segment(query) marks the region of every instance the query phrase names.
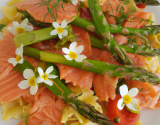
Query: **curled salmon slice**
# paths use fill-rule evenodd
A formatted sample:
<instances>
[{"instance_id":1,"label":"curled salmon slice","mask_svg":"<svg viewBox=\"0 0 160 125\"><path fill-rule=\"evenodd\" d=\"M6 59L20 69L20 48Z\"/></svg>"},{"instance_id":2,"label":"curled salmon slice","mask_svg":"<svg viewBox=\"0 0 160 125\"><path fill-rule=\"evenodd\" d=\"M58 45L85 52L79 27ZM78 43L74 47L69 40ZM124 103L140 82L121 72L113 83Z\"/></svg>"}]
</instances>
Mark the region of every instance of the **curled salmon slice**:
<instances>
[{"instance_id":1,"label":"curled salmon slice","mask_svg":"<svg viewBox=\"0 0 160 125\"><path fill-rule=\"evenodd\" d=\"M48 10L46 5L44 5L40 6L46 1L38 0L26 0L28 1L21 2L17 4L16 5L17 8L22 11L27 11L33 18L34 16L34 19L42 22L49 23L55 22L55 21L52 17L50 13L48 13ZM79 12L77 11L78 7L78 5L76 6L72 5L74 4L69 4L61 2L59 2L59 6L56 11L58 12L56 12L57 16L56 19L59 24L65 19L69 22L70 22L75 19L74 16L78 15ZM56 0L52 0L49 5L51 6L55 6ZM54 15L55 17L55 14Z\"/></svg>"}]
</instances>

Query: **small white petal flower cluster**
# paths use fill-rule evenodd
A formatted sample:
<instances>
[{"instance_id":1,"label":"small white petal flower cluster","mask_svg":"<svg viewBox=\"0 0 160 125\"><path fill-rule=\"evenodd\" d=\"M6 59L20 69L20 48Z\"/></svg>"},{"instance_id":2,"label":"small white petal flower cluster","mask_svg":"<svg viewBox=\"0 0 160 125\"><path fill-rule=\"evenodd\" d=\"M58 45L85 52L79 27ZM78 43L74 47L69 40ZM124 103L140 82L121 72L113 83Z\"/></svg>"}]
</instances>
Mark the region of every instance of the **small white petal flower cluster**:
<instances>
[{"instance_id":1,"label":"small white petal flower cluster","mask_svg":"<svg viewBox=\"0 0 160 125\"><path fill-rule=\"evenodd\" d=\"M23 44L20 44L22 45L18 48L16 50L15 55L16 53L16 58L9 58L8 61L10 63L15 67L18 63L22 64L23 62Z\"/></svg>"},{"instance_id":2,"label":"small white petal flower cluster","mask_svg":"<svg viewBox=\"0 0 160 125\"><path fill-rule=\"evenodd\" d=\"M48 86L52 86L53 84L53 82L49 79L52 78L57 78L58 76L50 74L54 69L53 66L49 66L51 67L47 68L46 72L42 72L44 71L39 67L38 68L38 73L41 75L37 78L36 79L35 74L33 70L31 69L25 69L23 73L23 75L26 80L21 81L18 85L18 87L22 89L26 89L30 87L30 91L31 95L35 95L37 93L38 89L38 85L39 83L43 83L44 81L44 83L50 85Z\"/></svg>"},{"instance_id":3,"label":"small white petal flower cluster","mask_svg":"<svg viewBox=\"0 0 160 125\"><path fill-rule=\"evenodd\" d=\"M68 24L66 20L63 20L60 26L57 22L53 22L52 24L55 29L49 33L51 34L49 35L57 35L58 33L58 37L61 39L66 36L68 35L68 31L69 30L65 29L67 25Z\"/></svg>"},{"instance_id":4,"label":"small white petal flower cluster","mask_svg":"<svg viewBox=\"0 0 160 125\"><path fill-rule=\"evenodd\" d=\"M88 57L84 56L86 55L80 55L80 53L82 53L84 49L85 48L81 45L77 47L77 42L72 42L69 47L69 49L67 48L62 48L62 51L66 54L68 54L63 56L68 60L74 60L78 62L81 62Z\"/></svg>"},{"instance_id":5,"label":"small white petal flower cluster","mask_svg":"<svg viewBox=\"0 0 160 125\"><path fill-rule=\"evenodd\" d=\"M135 97L138 93L139 92L137 88L133 88L128 91L128 87L125 85L121 85L119 89L120 89L120 95L123 97L119 100L118 101L117 106L119 110L122 110L124 108L125 104L126 106L129 110L130 111L135 112L139 112L139 104L138 100L137 100L132 97Z\"/></svg>"},{"instance_id":6,"label":"small white petal flower cluster","mask_svg":"<svg viewBox=\"0 0 160 125\"><path fill-rule=\"evenodd\" d=\"M25 20L24 19L20 25L18 22L13 21L13 27L7 27L7 30L15 36L26 32L30 32L33 31L33 27L29 22L27 18Z\"/></svg>"},{"instance_id":7,"label":"small white petal flower cluster","mask_svg":"<svg viewBox=\"0 0 160 125\"><path fill-rule=\"evenodd\" d=\"M79 1L84 2L86 0L71 0L72 1L70 2L76 6L77 5Z\"/></svg>"}]
</instances>

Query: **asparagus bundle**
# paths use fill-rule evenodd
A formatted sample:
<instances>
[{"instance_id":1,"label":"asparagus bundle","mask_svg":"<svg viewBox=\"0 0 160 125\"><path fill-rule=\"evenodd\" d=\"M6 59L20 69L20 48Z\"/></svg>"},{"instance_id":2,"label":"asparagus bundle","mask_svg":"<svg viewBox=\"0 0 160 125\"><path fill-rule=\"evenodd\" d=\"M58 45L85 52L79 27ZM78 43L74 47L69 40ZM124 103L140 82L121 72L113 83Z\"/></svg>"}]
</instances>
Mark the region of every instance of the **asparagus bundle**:
<instances>
[{"instance_id":1,"label":"asparagus bundle","mask_svg":"<svg viewBox=\"0 0 160 125\"><path fill-rule=\"evenodd\" d=\"M76 98L72 92L65 86L59 78L56 78L51 80L55 82L54 83L52 86L50 86L46 84L44 85L57 96L63 99L64 100L79 112L81 115L95 123L99 124L100 125L114 125L107 117L98 111L92 106L91 105L84 102ZM24 60L24 63L20 64L19 64L13 69L16 70L23 74L23 71L26 69L33 69L33 68L28 62ZM50 73L53 75L59 75L59 74L55 67L54 70ZM53 64L49 63L48 63L46 67L46 69L51 66L52 66L56 67Z\"/></svg>"},{"instance_id":2,"label":"asparagus bundle","mask_svg":"<svg viewBox=\"0 0 160 125\"><path fill-rule=\"evenodd\" d=\"M117 65L109 64L106 62L98 61L96 60L86 59L82 62L77 62L73 60L72 61L66 60L66 58L62 55L55 54L42 51L40 51L36 49L29 47L24 47L24 54L46 62L59 63L70 66L82 69L83 70L92 72L97 73L103 75L107 75L105 74L112 76L119 77L123 77L131 80L146 81L152 84L158 84L160 83L160 79L159 77L154 75L153 73L149 72L142 68L137 67L128 65L119 66Z\"/></svg>"}]
</instances>

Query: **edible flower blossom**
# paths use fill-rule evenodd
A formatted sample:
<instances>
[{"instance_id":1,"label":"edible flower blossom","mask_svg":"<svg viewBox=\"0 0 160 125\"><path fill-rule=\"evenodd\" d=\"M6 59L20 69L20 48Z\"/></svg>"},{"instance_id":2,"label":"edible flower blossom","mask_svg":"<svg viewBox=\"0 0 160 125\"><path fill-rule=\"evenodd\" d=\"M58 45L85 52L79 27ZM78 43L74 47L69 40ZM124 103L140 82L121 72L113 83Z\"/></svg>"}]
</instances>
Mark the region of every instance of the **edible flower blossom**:
<instances>
[{"instance_id":1,"label":"edible flower blossom","mask_svg":"<svg viewBox=\"0 0 160 125\"><path fill-rule=\"evenodd\" d=\"M23 21L22 22L20 25L18 22L13 21L13 27L7 27L7 30L15 36L26 32L30 32L33 31L33 27L29 22L27 18Z\"/></svg>"},{"instance_id":2,"label":"edible flower blossom","mask_svg":"<svg viewBox=\"0 0 160 125\"><path fill-rule=\"evenodd\" d=\"M10 63L15 67L18 63L22 64L23 62L23 45L22 43L18 49L17 47L15 54L16 54L16 58L9 58L8 61Z\"/></svg>"},{"instance_id":3,"label":"edible flower blossom","mask_svg":"<svg viewBox=\"0 0 160 125\"><path fill-rule=\"evenodd\" d=\"M53 22L52 24L55 29L49 33L51 34L49 35L57 35L58 33L58 37L61 39L66 36L68 35L68 30L64 28L68 25L66 24L68 24L66 20L63 20L60 26L57 22Z\"/></svg>"},{"instance_id":4,"label":"edible flower blossom","mask_svg":"<svg viewBox=\"0 0 160 125\"><path fill-rule=\"evenodd\" d=\"M54 85L53 84L53 82L49 79L53 78L57 78L58 76L50 74L53 70L54 69L53 66L49 66L51 67L47 68L45 72L39 67L38 68L38 72L40 75L41 76L37 78L37 82L39 83L43 82L49 85L50 86Z\"/></svg>"},{"instance_id":5,"label":"edible flower blossom","mask_svg":"<svg viewBox=\"0 0 160 125\"><path fill-rule=\"evenodd\" d=\"M71 3L76 6L78 4L78 0L71 0ZM79 0L83 2L85 1L83 0Z\"/></svg>"},{"instance_id":6,"label":"edible flower blossom","mask_svg":"<svg viewBox=\"0 0 160 125\"><path fill-rule=\"evenodd\" d=\"M118 104L117 105L119 110L122 110L126 104L126 108L128 108L128 110L134 113L139 112L139 105L138 100L137 100L132 97L135 97L138 93L138 89L137 88L133 88L128 91L128 87L125 85L121 85L119 89L120 89L120 94L122 97L119 101L118 99Z\"/></svg>"},{"instance_id":7,"label":"edible flower blossom","mask_svg":"<svg viewBox=\"0 0 160 125\"><path fill-rule=\"evenodd\" d=\"M37 78L36 78L34 73L33 70L29 69L25 69L23 73L23 76L26 80L21 81L18 85L18 87L22 89L26 89L30 87L30 91L31 95L35 95L37 93L38 89Z\"/></svg>"},{"instance_id":8,"label":"edible flower blossom","mask_svg":"<svg viewBox=\"0 0 160 125\"><path fill-rule=\"evenodd\" d=\"M85 48L81 45L80 44L77 48L77 42L72 42L69 47L69 49L67 48L62 48L62 51L66 54L68 54L63 56L68 60L74 60L78 62L81 62L88 57L84 56L86 55L80 55L80 53L82 53L84 49Z\"/></svg>"}]
</instances>

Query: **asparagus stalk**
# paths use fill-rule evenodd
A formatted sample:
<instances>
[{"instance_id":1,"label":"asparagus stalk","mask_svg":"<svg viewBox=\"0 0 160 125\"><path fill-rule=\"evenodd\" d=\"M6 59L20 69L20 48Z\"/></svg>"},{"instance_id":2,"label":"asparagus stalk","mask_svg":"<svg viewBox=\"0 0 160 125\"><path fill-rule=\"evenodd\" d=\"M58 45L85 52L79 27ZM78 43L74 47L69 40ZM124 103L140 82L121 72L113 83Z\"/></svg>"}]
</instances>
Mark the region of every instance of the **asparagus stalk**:
<instances>
[{"instance_id":1,"label":"asparagus stalk","mask_svg":"<svg viewBox=\"0 0 160 125\"><path fill-rule=\"evenodd\" d=\"M82 115L86 118L90 120L95 123L99 124L100 125L114 125L107 117L99 112L92 106L91 105L84 102L76 98L72 92L65 86L59 78L56 78L51 80L55 83L51 86L50 86L46 84L45 85L48 89L54 93L57 97L61 97L64 100L74 108ZM26 68L29 69L33 69L33 67L26 61L23 62L25 63L19 64L13 69L19 71L23 74L23 72ZM49 63L46 67L54 66L54 71L50 72L52 73L50 74L57 75L59 74L54 65L53 64Z\"/></svg>"},{"instance_id":2,"label":"asparagus stalk","mask_svg":"<svg viewBox=\"0 0 160 125\"><path fill-rule=\"evenodd\" d=\"M160 32L160 25L156 25L146 26L140 29L134 28L124 27L120 25L110 24L110 33L118 33L124 35L130 36L131 35L136 35L138 33L145 36L148 36L152 34L156 34ZM95 32L96 34L100 35L95 27L94 23L92 21L88 20L78 17L73 21L72 20L71 24L78 26L82 28L91 32Z\"/></svg>"},{"instance_id":3,"label":"asparagus stalk","mask_svg":"<svg viewBox=\"0 0 160 125\"><path fill-rule=\"evenodd\" d=\"M106 63L107 62L98 61L94 60L86 59L82 62L77 62L73 60L72 61L68 60L62 55L55 54L42 51L40 51L30 47L24 47L24 54L38 59L42 61L55 63L59 63L70 66L82 69L83 70L93 72L93 73L97 73L103 75L109 74L110 76L119 77L123 77L131 80L146 81L152 84L158 84L160 83L160 79L159 77L154 75L153 73L149 72L142 68L133 66L126 65L120 66L115 65Z\"/></svg>"},{"instance_id":4,"label":"asparagus stalk","mask_svg":"<svg viewBox=\"0 0 160 125\"><path fill-rule=\"evenodd\" d=\"M125 64L129 64L132 65L133 63L129 58L125 50L126 49L119 48L117 43L116 42L110 34L110 26L107 21L101 9L101 7L99 3L99 0L88 0L88 3L89 7L94 23L97 30L101 35L104 41L104 47L111 52L111 53L115 59L121 63Z\"/></svg>"},{"instance_id":5,"label":"asparagus stalk","mask_svg":"<svg viewBox=\"0 0 160 125\"><path fill-rule=\"evenodd\" d=\"M50 36L50 33L53 29L53 27L50 27L42 29L34 31L33 31L26 33L15 36L14 39L16 47L19 47L22 42L24 46L32 44L38 42L46 40L53 38L57 38L57 35L52 36L51 34Z\"/></svg>"},{"instance_id":6,"label":"asparagus stalk","mask_svg":"<svg viewBox=\"0 0 160 125\"><path fill-rule=\"evenodd\" d=\"M40 30L36 30L29 33L26 33L15 36L14 40L16 47L19 47L22 42L24 46L31 45L31 44L45 40L47 40L54 37L55 38L57 38L57 36L51 36L50 33L51 29L52 31L52 27L48 27L50 28L44 28ZM123 49L127 52L140 55L147 56L155 56L160 55L160 51L159 49L149 48L149 47L145 45L141 46L136 45L126 46L128 47L121 45L116 45L120 48ZM100 49L104 49L104 50L106 49L103 45L104 42L97 38L90 35L90 39L92 47L95 47Z\"/></svg>"},{"instance_id":7,"label":"asparagus stalk","mask_svg":"<svg viewBox=\"0 0 160 125\"><path fill-rule=\"evenodd\" d=\"M140 29L134 28L123 27L123 26L113 24L109 24L110 26L110 33L118 33L124 35L136 35L136 33L138 33L145 36L148 36L152 34L154 35L155 34L160 33L160 25L156 25L146 26ZM72 20L71 24L75 25L89 31L94 32L99 35L100 35L100 34L95 27L94 23L92 21L88 20L78 17L73 21ZM29 13L25 11L24 13L24 17L27 18L28 18L29 22L36 26L41 27L45 27L52 26L52 24L51 23L47 23L41 22L37 20L36 20L28 14Z\"/></svg>"}]
</instances>

